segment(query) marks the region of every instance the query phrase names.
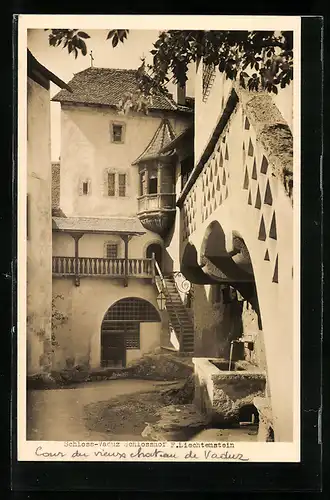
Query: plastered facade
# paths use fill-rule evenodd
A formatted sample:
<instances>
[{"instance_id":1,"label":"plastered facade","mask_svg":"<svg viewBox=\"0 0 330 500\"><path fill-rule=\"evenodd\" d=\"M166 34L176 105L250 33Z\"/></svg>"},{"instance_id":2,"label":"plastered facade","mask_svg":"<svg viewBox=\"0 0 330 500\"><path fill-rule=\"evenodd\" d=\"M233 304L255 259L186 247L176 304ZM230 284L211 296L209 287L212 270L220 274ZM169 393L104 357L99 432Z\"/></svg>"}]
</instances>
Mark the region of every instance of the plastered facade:
<instances>
[{"instance_id":1,"label":"plastered facade","mask_svg":"<svg viewBox=\"0 0 330 500\"><path fill-rule=\"evenodd\" d=\"M50 144L50 98L48 91L28 77L27 82L27 193L27 329L27 366L29 375L49 370L51 362L49 356L51 335L52 272L51 267L52 256L51 201L51 167Z\"/></svg>"}]
</instances>

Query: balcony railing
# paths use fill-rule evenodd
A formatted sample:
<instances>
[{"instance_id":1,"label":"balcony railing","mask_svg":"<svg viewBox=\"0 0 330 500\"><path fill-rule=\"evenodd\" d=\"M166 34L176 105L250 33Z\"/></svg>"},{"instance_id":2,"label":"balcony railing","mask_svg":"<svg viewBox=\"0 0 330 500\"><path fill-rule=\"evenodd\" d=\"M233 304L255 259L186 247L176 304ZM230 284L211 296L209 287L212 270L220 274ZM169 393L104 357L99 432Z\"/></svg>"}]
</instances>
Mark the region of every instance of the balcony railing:
<instances>
[{"instance_id":1,"label":"balcony railing","mask_svg":"<svg viewBox=\"0 0 330 500\"><path fill-rule=\"evenodd\" d=\"M138 211L139 213L147 211L151 211L163 209L175 209L175 194L171 193L162 193L160 194L148 194L138 197Z\"/></svg>"},{"instance_id":2,"label":"balcony railing","mask_svg":"<svg viewBox=\"0 0 330 500\"><path fill-rule=\"evenodd\" d=\"M52 271L54 275L69 276L93 276L116 277L125 277L125 259L119 258L113 259L90 257L80 257L77 259L73 257L54 256L52 260ZM152 278L153 275L152 258L137 259L131 258L127 260L127 271L126 276L131 277Z\"/></svg>"}]
</instances>

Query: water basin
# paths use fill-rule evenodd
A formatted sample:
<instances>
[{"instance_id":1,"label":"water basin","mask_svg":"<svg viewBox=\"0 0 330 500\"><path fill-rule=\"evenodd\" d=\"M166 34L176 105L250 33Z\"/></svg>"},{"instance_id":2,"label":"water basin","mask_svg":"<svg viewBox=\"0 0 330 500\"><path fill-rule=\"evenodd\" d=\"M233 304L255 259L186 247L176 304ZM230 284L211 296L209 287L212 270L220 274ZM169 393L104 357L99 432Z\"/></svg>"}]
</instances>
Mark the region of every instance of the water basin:
<instances>
[{"instance_id":1,"label":"water basin","mask_svg":"<svg viewBox=\"0 0 330 500\"><path fill-rule=\"evenodd\" d=\"M229 361L219 361L209 360L215 367L222 371L229 371ZM247 369L243 367L238 363L236 362L232 362L230 371L244 371Z\"/></svg>"}]
</instances>

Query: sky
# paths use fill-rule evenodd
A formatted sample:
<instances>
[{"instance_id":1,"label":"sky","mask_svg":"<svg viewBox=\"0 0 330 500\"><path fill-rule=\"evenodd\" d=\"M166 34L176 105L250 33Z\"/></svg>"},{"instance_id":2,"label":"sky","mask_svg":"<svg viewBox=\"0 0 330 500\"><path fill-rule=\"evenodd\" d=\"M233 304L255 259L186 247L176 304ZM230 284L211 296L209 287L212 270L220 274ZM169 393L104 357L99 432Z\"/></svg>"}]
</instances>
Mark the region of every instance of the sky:
<instances>
[{"instance_id":1,"label":"sky","mask_svg":"<svg viewBox=\"0 0 330 500\"><path fill-rule=\"evenodd\" d=\"M28 29L28 47L38 61L64 81L68 82L73 78L74 74L91 66L90 50L92 51L94 67L102 67L136 69L141 65L141 57L146 57L146 63L152 63L150 51L159 34L159 30L131 30L124 43L119 43L117 47L113 48L111 42L106 40L108 30L97 30L85 29L82 26L81 30L88 32L90 39L86 40L88 53L85 57L80 53L77 59L65 49L49 46L49 32L42 29ZM51 102L51 151L52 161L58 161L60 154L60 103ZM193 96L193 79L187 86L187 96ZM60 89L52 83L50 91L52 98ZM168 90L175 95L175 87L170 84Z\"/></svg>"}]
</instances>

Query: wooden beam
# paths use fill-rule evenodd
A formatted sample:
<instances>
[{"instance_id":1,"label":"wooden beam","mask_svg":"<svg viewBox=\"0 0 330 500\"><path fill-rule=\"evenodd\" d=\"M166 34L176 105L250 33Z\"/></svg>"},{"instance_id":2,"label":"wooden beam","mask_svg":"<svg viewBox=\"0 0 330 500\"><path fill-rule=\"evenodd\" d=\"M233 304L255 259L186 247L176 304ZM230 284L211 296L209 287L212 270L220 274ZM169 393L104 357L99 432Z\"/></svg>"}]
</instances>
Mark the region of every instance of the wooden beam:
<instances>
[{"instance_id":1,"label":"wooden beam","mask_svg":"<svg viewBox=\"0 0 330 500\"><path fill-rule=\"evenodd\" d=\"M84 233L70 233L74 240L75 244L75 284L76 286L80 286L79 266L78 267L79 251L79 241L81 237L82 237Z\"/></svg>"}]
</instances>

